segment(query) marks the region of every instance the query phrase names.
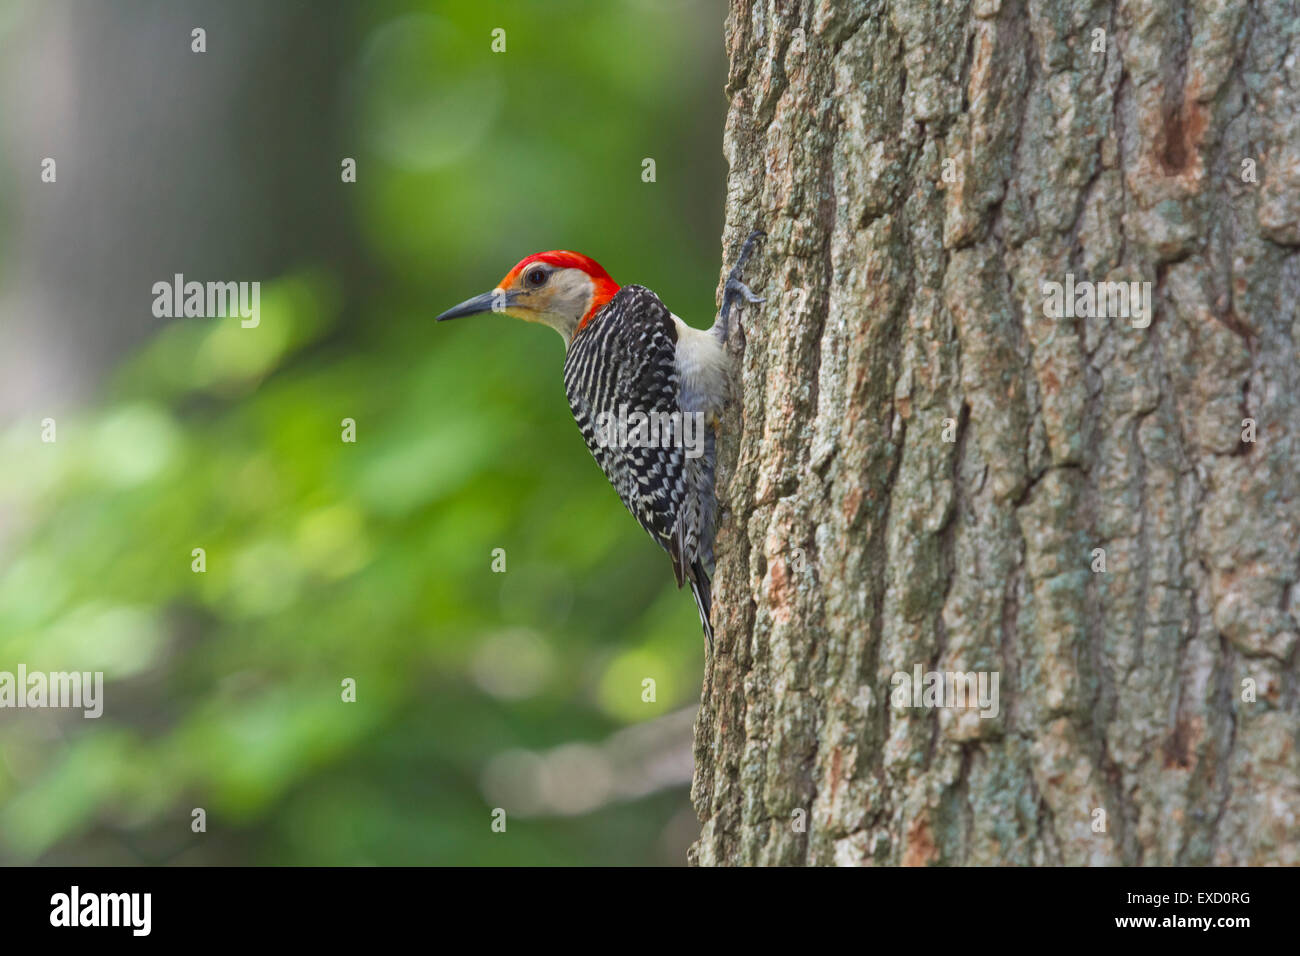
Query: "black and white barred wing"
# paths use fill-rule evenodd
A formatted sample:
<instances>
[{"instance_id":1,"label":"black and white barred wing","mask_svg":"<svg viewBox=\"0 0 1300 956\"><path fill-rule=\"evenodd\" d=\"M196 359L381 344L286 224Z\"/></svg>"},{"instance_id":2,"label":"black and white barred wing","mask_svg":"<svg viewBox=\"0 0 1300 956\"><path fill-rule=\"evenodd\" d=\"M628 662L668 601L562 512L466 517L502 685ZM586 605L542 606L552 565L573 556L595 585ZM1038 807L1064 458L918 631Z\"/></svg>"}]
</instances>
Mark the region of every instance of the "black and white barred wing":
<instances>
[{"instance_id":1,"label":"black and white barred wing","mask_svg":"<svg viewBox=\"0 0 1300 956\"><path fill-rule=\"evenodd\" d=\"M678 399L679 385L676 364L676 329L670 313L654 293L640 286L626 286L574 337L565 364L565 386L570 407L587 446L632 516L671 555L678 586L689 576L698 545L682 518L690 487Z\"/></svg>"}]
</instances>

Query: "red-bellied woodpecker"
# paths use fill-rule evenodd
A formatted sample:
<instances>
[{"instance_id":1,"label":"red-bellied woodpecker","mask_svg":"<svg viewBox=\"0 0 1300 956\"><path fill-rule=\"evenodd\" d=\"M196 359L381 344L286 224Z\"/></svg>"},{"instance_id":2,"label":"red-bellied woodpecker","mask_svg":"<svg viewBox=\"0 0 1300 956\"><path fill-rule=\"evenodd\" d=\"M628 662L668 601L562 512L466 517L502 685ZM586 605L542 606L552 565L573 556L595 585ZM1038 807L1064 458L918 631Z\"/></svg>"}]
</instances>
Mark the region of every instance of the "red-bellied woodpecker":
<instances>
[{"instance_id":1,"label":"red-bellied woodpecker","mask_svg":"<svg viewBox=\"0 0 1300 956\"><path fill-rule=\"evenodd\" d=\"M692 328L670 312L654 293L640 285L619 286L598 263L584 255L567 251L542 252L523 259L490 291L459 304L436 317L440 321L492 311L551 326L566 340L564 383L569 405L587 446L631 514L671 558L678 587L689 581L710 648L714 639L711 618L711 579L717 506L714 489L716 428L731 391L732 371L726 349L732 305L738 297L752 303L763 302L741 282L741 272L762 232L749 235L725 284L722 307L713 326L707 331Z\"/></svg>"}]
</instances>

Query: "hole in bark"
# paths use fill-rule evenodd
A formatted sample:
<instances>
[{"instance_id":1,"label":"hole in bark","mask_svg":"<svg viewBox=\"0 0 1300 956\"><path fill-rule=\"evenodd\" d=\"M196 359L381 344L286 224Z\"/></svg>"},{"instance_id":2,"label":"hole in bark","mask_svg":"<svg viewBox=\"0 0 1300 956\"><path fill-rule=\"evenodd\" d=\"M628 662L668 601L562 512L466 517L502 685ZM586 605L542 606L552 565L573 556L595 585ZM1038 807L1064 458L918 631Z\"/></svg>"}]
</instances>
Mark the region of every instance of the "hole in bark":
<instances>
[{"instance_id":1,"label":"hole in bark","mask_svg":"<svg viewBox=\"0 0 1300 956\"><path fill-rule=\"evenodd\" d=\"M1184 173L1194 165L1196 151L1207 126L1206 112L1203 106L1194 102L1184 102L1166 107L1158 158L1165 174L1174 175Z\"/></svg>"},{"instance_id":2,"label":"hole in bark","mask_svg":"<svg viewBox=\"0 0 1300 956\"><path fill-rule=\"evenodd\" d=\"M1165 768L1189 769L1191 765L1189 749L1189 727L1180 719L1176 724L1172 733L1165 743L1163 750Z\"/></svg>"}]
</instances>

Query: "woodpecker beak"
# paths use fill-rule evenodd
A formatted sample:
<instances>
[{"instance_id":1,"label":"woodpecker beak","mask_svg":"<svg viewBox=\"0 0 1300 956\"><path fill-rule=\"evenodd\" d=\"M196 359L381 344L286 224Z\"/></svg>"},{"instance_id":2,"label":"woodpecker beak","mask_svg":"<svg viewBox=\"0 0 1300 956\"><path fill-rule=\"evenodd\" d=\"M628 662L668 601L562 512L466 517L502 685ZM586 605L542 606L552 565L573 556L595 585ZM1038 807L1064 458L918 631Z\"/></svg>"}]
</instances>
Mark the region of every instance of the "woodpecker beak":
<instances>
[{"instance_id":1,"label":"woodpecker beak","mask_svg":"<svg viewBox=\"0 0 1300 956\"><path fill-rule=\"evenodd\" d=\"M505 292L495 289L465 301L444 312L436 317L436 321L442 321L494 311L503 311L510 306L518 296L518 292Z\"/></svg>"}]
</instances>

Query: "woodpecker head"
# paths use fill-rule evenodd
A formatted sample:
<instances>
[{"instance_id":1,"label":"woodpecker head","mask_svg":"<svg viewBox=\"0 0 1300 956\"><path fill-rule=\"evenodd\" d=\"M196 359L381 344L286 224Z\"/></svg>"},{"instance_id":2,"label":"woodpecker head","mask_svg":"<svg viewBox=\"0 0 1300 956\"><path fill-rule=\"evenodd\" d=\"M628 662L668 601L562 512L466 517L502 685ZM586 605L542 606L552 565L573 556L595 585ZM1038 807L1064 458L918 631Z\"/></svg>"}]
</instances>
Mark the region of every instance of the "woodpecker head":
<instances>
[{"instance_id":1,"label":"woodpecker head","mask_svg":"<svg viewBox=\"0 0 1300 956\"><path fill-rule=\"evenodd\" d=\"M436 317L440 321L488 312L499 312L517 318L549 325L561 334L567 345L575 332L601 309L621 288L597 262L584 255L568 251L550 251L529 256L518 263L492 290L465 301Z\"/></svg>"}]
</instances>

